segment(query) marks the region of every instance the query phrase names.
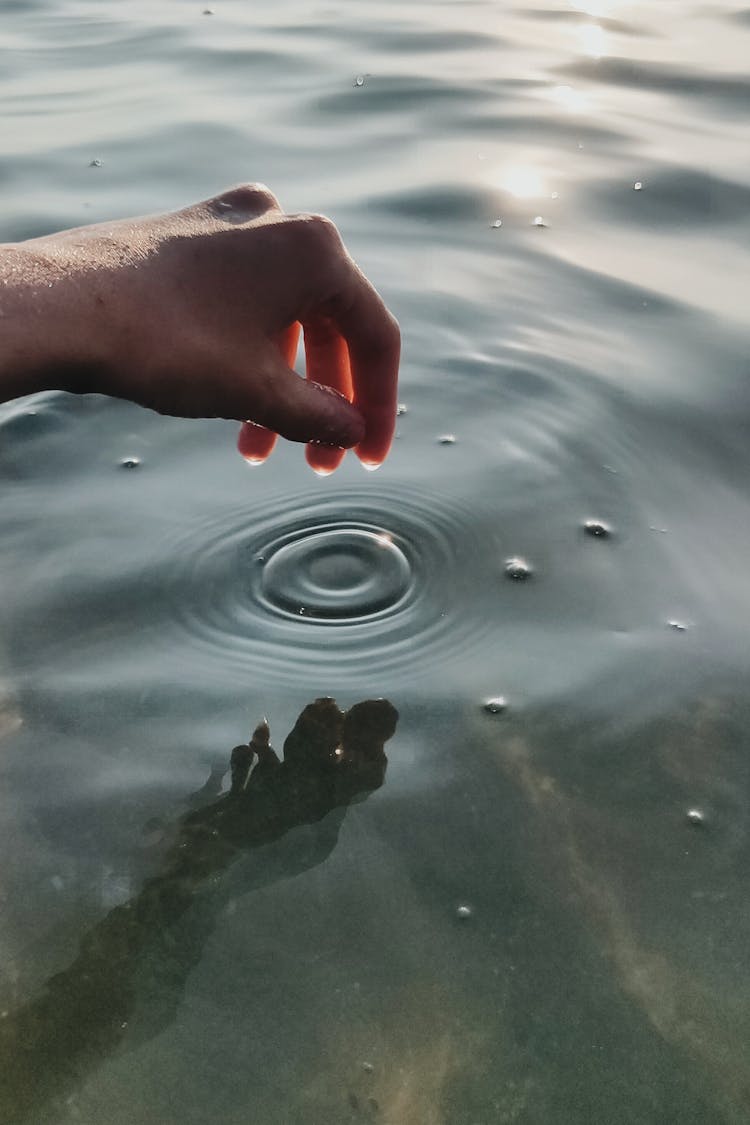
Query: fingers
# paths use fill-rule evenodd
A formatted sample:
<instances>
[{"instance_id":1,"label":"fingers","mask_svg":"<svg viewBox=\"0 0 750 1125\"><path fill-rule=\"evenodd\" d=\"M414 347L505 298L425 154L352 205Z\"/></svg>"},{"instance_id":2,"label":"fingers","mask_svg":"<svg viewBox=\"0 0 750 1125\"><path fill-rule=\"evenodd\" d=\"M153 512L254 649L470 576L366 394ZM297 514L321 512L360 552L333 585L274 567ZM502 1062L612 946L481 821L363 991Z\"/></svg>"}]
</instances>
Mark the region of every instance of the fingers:
<instances>
[{"instance_id":1,"label":"fingers","mask_svg":"<svg viewBox=\"0 0 750 1125\"><path fill-rule=\"evenodd\" d=\"M318 317L306 321L304 325L304 336L307 379L330 388L351 401L352 395L352 384L348 348L330 317ZM345 450L340 447L308 443L306 450L306 459L311 468L320 475L329 475L339 466L345 455Z\"/></svg>"},{"instance_id":2,"label":"fingers","mask_svg":"<svg viewBox=\"0 0 750 1125\"><path fill-rule=\"evenodd\" d=\"M276 443L278 435L273 431L252 422L247 421L242 424L238 438L238 451L250 465L261 465L270 455ZM299 323L295 322L281 334L277 341L280 353L288 367L293 367L297 351L300 327Z\"/></svg>"},{"instance_id":3,"label":"fingers","mask_svg":"<svg viewBox=\"0 0 750 1125\"><path fill-rule=\"evenodd\" d=\"M264 427L248 421L244 421L241 426L239 433L237 446L240 454L250 465L260 465L269 457L276 443L278 435Z\"/></svg>"},{"instance_id":4,"label":"fingers","mask_svg":"<svg viewBox=\"0 0 750 1125\"><path fill-rule=\"evenodd\" d=\"M400 355L400 335L398 324L388 311L376 291L354 265L350 292L339 301L334 317L338 328L346 343L349 356L353 391L353 402L365 420L365 435L356 448L356 454L365 466L375 468L385 460L392 443L396 420L398 371Z\"/></svg>"},{"instance_id":5,"label":"fingers","mask_svg":"<svg viewBox=\"0 0 750 1125\"><path fill-rule=\"evenodd\" d=\"M286 439L297 442L316 442L348 448L356 445L364 438L365 428L364 422L357 409L334 389L302 378L286 364L278 348L270 342L257 359L257 383L252 396L252 406L248 405L248 413L252 410L254 423L275 432Z\"/></svg>"}]
</instances>

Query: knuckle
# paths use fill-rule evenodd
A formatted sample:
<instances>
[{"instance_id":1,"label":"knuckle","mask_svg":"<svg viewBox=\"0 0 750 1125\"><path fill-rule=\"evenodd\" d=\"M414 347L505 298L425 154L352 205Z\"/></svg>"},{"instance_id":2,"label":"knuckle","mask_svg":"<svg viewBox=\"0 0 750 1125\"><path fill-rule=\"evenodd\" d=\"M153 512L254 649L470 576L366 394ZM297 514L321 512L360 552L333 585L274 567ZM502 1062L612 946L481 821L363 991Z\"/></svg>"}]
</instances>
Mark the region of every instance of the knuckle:
<instances>
[{"instance_id":1,"label":"knuckle","mask_svg":"<svg viewBox=\"0 0 750 1125\"><path fill-rule=\"evenodd\" d=\"M304 213L293 216L292 221L313 251L322 251L332 253L341 253L343 249L343 244L339 233L333 221L323 215L311 213Z\"/></svg>"},{"instance_id":2,"label":"knuckle","mask_svg":"<svg viewBox=\"0 0 750 1125\"><path fill-rule=\"evenodd\" d=\"M394 347L400 346L401 340L401 332L399 323L395 316L386 309L386 316L385 320L386 330L390 344Z\"/></svg>"},{"instance_id":3,"label":"knuckle","mask_svg":"<svg viewBox=\"0 0 750 1125\"><path fill-rule=\"evenodd\" d=\"M229 189L217 196L211 201L217 209L241 215L246 213L249 218L274 210L280 210L280 205L276 196L266 185L259 183L244 183Z\"/></svg>"}]
</instances>

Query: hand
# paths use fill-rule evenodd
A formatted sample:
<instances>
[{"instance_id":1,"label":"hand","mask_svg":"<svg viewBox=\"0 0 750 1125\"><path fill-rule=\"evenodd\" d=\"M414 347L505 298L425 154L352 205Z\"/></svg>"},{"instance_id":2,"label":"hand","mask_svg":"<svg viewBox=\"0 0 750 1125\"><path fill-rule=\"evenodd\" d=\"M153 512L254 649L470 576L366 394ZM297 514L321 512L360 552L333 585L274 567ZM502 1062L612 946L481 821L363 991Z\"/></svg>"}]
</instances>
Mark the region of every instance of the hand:
<instances>
[{"instance_id":1,"label":"hand","mask_svg":"<svg viewBox=\"0 0 750 1125\"><path fill-rule=\"evenodd\" d=\"M65 390L102 392L131 400L164 414L192 417L219 417L241 420L239 451L251 462L262 462L269 456L278 435L307 444L307 460L318 473L333 472L350 446L366 466L378 466L388 454L394 431L400 338L397 324L347 252L333 223L318 215L285 215L269 189L256 185L239 187L175 213L80 228L19 244L12 249L28 258L39 291L39 276L58 295L77 330L68 334L82 340L66 364ZM303 380L293 370L300 328L304 336L307 378Z\"/></svg>"}]
</instances>

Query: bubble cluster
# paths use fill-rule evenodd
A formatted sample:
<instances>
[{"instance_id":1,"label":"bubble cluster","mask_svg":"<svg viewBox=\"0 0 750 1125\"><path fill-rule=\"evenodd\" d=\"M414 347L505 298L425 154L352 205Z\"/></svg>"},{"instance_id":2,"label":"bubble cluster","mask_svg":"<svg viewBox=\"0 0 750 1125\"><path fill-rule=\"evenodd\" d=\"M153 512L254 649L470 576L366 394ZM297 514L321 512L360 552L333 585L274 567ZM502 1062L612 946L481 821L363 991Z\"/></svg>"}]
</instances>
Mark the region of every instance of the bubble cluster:
<instances>
[{"instance_id":1,"label":"bubble cluster","mask_svg":"<svg viewBox=\"0 0 750 1125\"><path fill-rule=\"evenodd\" d=\"M588 536L596 538L606 538L611 537L612 533L611 527L603 521L594 519L587 519L583 525L583 529Z\"/></svg>"},{"instance_id":2,"label":"bubble cluster","mask_svg":"<svg viewBox=\"0 0 750 1125\"><path fill-rule=\"evenodd\" d=\"M529 579L533 573L533 568L525 559L515 556L507 559L504 566L505 575L510 579L514 581L524 581Z\"/></svg>"},{"instance_id":3,"label":"bubble cluster","mask_svg":"<svg viewBox=\"0 0 750 1125\"><path fill-rule=\"evenodd\" d=\"M486 699L483 704L484 711L490 714L496 715L504 713L507 709L507 702L504 696L497 696Z\"/></svg>"}]
</instances>

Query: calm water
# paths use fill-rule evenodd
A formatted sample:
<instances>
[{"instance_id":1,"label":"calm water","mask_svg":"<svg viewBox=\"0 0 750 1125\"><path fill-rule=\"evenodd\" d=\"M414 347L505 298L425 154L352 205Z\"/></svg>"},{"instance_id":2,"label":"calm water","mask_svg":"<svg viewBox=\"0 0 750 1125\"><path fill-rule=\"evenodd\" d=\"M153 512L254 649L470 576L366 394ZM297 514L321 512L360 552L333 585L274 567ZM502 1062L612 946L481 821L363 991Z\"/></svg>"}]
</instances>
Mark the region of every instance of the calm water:
<instances>
[{"instance_id":1,"label":"calm water","mask_svg":"<svg viewBox=\"0 0 750 1125\"><path fill-rule=\"evenodd\" d=\"M327 212L403 324L402 418L391 460L373 477L351 459L329 480L312 476L298 447L279 448L267 466L251 471L234 452L235 425L163 419L122 402L49 394L0 410L2 613L0 787L0 1119L4 1123L343 1125L574 1125L750 1122L749 702L750 640L750 350L748 346L750 10L730 3L492 0L241 3L197 0L5 0L0 23L2 131L0 238L10 240L106 218L179 207L244 179L266 180L287 208ZM341 792L263 789L238 852L191 868L188 903L176 864L191 797L214 771L213 800L230 751L267 714L277 750L305 703L330 694L343 706L386 695L401 713L385 777ZM514 557L533 568L526 582L503 573ZM154 885L174 897L161 913L148 907ZM585 520L603 521L610 535L588 534ZM490 696L507 701L494 715L482 708Z\"/></svg>"}]
</instances>

